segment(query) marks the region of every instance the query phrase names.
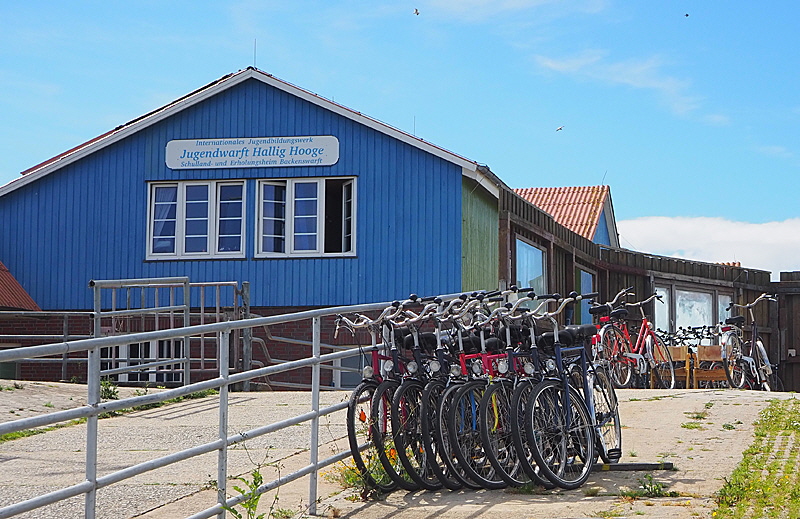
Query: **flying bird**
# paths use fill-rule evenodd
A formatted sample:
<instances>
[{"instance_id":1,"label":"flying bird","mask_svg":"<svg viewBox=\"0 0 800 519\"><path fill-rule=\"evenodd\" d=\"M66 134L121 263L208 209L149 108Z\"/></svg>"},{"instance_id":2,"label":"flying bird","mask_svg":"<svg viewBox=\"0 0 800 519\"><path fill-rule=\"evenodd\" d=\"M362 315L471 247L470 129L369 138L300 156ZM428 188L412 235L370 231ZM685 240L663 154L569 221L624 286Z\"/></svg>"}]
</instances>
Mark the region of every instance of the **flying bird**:
<instances>
[{"instance_id":1,"label":"flying bird","mask_svg":"<svg viewBox=\"0 0 800 519\"><path fill-rule=\"evenodd\" d=\"M413 14L418 15L420 14L419 10L416 8L415 7Z\"/></svg>"},{"instance_id":2,"label":"flying bird","mask_svg":"<svg viewBox=\"0 0 800 519\"><path fill-rule=\"evenodd\" d=\"M564 126L559 126L556 130L556 131L560 131L563 130Z\"/></svg>"}]
</instances>

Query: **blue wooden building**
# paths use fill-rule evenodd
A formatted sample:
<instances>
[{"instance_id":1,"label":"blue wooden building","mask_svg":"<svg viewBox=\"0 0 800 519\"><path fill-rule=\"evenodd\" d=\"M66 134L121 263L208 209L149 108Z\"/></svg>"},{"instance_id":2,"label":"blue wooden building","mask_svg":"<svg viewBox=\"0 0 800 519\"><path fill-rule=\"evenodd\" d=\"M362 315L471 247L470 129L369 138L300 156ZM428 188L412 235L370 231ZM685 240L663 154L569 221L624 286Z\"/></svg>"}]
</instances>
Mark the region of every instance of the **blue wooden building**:
<instances>
[{"instance_id":1,"label":"blue wooden building","mask_svg":"<svg viewBox=\"0 0 800 519\"><path fill-rule=\"evenodd\" d=\"M433 294L498 286L498 199L502 184L486 167L258 70L249 68L223 77L171 103L36 166L0 188L0 258L43 310L84 310L93 307L88 280L188 276L193 281L250 281L253 307L326 306L390 300L412 293Z\"/></svg>"}]
</instances>

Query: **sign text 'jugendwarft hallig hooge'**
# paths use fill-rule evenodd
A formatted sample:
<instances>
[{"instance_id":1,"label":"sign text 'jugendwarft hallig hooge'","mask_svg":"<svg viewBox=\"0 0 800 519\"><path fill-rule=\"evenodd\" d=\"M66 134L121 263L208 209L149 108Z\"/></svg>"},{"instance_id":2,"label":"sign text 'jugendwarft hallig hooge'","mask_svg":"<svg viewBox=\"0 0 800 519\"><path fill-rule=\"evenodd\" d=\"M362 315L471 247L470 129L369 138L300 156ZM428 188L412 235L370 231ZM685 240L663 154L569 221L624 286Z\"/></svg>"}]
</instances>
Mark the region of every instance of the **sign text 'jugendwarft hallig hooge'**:
<instances>
[{"instance_id":1,"label":"sign text 'jugendwarft hallig hooge'","mask_svg":"<svg viewBox=\"0 0 800 519\"><path fill-rule=\"evenodd\" d=\"M229 138L217 139L173 140L167 143L166 152L166 166L172 169L194 169L260 167L317 166L327 166L335 164L339 157L339 142L335 136L299 136L294 137Z\"/></svg>"}]
</instances>

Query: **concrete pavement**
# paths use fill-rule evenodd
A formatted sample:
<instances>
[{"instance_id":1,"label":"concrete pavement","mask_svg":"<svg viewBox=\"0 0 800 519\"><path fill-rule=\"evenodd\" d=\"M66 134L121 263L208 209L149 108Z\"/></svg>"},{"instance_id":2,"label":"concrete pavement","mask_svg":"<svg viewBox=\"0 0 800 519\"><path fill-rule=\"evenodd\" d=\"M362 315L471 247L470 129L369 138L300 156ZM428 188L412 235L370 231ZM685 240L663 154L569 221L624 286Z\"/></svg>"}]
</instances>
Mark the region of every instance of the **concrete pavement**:
<instances>
[{"instance_id":1,"label":"concrete pavement","mask_svg":"<svg viewBox=\"0 0 800 519\"><path fill-rule=\"evenodd\" d=\"M733 470L752 439L754 421L771 398L794 398L791 394L722 390L625 390L619 392L623 430L623 463L671 461L678 470L595 472L585 486L578 490L523 493L512 491L396 492L382 500L364 503L354 499L353 493L320 476L318 514L333 517L419 519L436 517L463 519L511 514L515 517L547 518L562 517L641 516L661 519L711 517L713 496ZM216 440L218 427L216 396L100 420L100 475L195 445ZM216 504L216 457L213 453L98 490L98 518L125 518L169 519L186 517ZM0 507L83 480L85 425L76 425L0 444ZM310 426L304 423L265 437L255 438L229 451L229 475L247 475L261 463L266 481L308 465ZM306 412L311 408L308 392L231 393L228 434L234 434ZM0 421L82 404L85 400L85 386L18 381L22 388L0 391ZM259 513L277 509L283 516L307 511L309 481L306 477L278 489L276 503L273 493L262 498ZM343 411L322 420L320 458L347 449ZM682 497L629 501L619 499L620 490L637 487L648 473L666 489L680 492ZM16 517L58 518L83 516L83 496ZM347 392L325 392L323 406L346 400ZM698 421L696 428L682 428L681 424ZM12 387L13 381L0 381L0 387ZM132 393L131 389L120 388L121 396ZM234 495L233 483L229 482L229 495Z\"/></svg>"}]
</instances>

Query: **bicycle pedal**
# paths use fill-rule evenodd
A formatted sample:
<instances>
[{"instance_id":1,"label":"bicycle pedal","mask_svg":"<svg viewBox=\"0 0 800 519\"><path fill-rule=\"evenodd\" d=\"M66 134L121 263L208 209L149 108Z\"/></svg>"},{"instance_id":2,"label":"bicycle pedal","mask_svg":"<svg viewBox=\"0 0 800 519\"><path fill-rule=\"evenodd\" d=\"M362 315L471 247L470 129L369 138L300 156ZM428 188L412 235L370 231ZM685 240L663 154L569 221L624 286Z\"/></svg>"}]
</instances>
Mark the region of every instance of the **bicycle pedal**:
<instances>
[{"instance_id":1,"label":"bicycle pedal","mask_svg":"<svg viewBox=\"0 0 800 519\"><path fill-rule=\"evenodd\" d=\"M621 458L622 454L622 452L620 448L612 448L607 451L607 455L610 460L617 460L617 461Z\"/></svg>"}]
</instances>

